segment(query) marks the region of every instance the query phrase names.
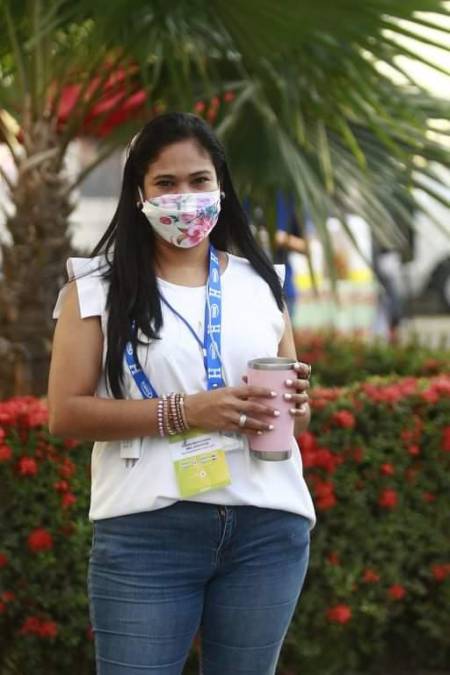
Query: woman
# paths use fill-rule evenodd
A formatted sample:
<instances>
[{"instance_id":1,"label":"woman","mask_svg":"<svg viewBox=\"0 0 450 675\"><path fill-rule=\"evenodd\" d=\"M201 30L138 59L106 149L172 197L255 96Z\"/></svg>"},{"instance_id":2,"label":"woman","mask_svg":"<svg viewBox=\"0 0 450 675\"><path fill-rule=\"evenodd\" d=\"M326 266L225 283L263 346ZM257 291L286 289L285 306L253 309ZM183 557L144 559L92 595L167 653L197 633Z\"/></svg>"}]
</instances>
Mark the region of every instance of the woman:
<instances>
[{"instance_id":1,"label":"woman","mask_svg":"<svg viewBox=\"0 0 450 675\"><path fill-rule=\"evenodd\" d=\"M280 277L255 243L235 193L221 145L204 121L193 115L176 113L159 116L147 124L130 145L119 203L111 224L90 257L68 259L69 278L77 280L61 291L53 315L57 318L49 380L50 431L54 434L94 440L90 513L93 529L88 576L90 616L95 638L97 672L101 675L180 675L196 633L200 628L203 675L272 674L304 580L309 556L309 534L316 521L313 505L303 477L298 447L292 438L293 455L289 460L275 463L256 460L250 455L246 441L249 435L271 433L270 413L276 422L276 403L270 391L241 383L249 358L282 355L296 358L291 326L283 304ZM310 416L307 394L309 367L298 363L286 387L299 433L306 428ZM201 428L201 435L192 439L206 449L205 471L191 476L188 462L180 468L189 439L176 443L174 433ZM197 480L205 473L211 488L199 493Z\"/></svg>"}]
</instances>

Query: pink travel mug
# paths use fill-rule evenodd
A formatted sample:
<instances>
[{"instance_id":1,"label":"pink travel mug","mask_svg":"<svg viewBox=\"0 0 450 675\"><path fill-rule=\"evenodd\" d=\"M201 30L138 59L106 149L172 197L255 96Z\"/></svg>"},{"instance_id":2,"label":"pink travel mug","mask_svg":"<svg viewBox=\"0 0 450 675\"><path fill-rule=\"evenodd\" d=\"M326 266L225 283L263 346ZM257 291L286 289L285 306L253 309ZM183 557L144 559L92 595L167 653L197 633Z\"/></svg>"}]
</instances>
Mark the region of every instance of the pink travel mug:
<instances>
[{"instance_id":1,"label":"pink travel mug","mask_svg":"<svg viewBox=\"0 0 450 675\"><path fill-rule=\"evenodd\" d=\"M256 458L267 461L280 461L289 459L291 455L291 449L294 430L294 417L288 412L293 405L292 401L285 400L283 395L290 391L285 384L286 378L294 379L298 376L292 369L297 360L285 357L255 358L248 362L247 380L249 385L265 387L277 392L278 396L272 400L274 407L280 411L280 417L267 416L265 420L274 425L274 430L249 437L250 453Z\"/></svg>"}]
</instances>

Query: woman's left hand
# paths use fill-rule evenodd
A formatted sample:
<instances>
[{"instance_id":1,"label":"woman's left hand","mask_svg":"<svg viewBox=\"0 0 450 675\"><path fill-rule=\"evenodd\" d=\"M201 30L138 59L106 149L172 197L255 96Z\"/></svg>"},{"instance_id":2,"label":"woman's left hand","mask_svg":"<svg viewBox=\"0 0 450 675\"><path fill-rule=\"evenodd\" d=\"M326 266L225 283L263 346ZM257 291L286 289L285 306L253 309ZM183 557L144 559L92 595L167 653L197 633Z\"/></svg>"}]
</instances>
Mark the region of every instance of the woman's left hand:
<instances>
[{"instance_id":1,"label":"woman's left hand","mask_svg":"<svg viewBox=\"0 0 450 675\"><path fill-rule=\"evenodd\" d=\"M284 395L285 400L292 401L292 407L290 410L291 415L301 417L306 416L309 411L309 396L307 391L310 386L311 365L302 362L298 362L293 366L294 376L286 379L285 383L289 390ZM247 376L243 376L242 379L246 384L248 381Z\"/></svg>"},{"instance_id":2,"label":"woman's left hand","mask_svg":"<svg viewBox=\"0 0 450 675\"><path fill-rule=\"evenodd\" d=\"M285 380L285 384L289 391L284 394L284 399L292 403L290 410L291 416L300 417L307 415L309 408L308 404L309 400L308 389L310 386L310 382L311 366L302 362L297 362L294 366L295 377L290 377Z\"/></svg>"}]
</instances>

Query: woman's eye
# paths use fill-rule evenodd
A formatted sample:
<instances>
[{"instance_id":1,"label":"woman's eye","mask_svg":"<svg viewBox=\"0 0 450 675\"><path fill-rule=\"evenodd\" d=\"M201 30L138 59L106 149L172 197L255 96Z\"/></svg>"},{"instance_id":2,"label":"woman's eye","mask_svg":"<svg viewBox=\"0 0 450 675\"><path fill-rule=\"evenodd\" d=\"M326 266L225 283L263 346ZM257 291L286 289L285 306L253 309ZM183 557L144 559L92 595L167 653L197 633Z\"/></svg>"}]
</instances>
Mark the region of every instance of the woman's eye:
<instances>
[{"instance_id":1,"label":"woman's eye","mask_svg":"<svg viewBox=\"0 0 450 675\"><path fill-rule=\"evenodd\" d=\"M157 184L158 187L166 187L170 185L171 184L170 181L166 180L161 180L163 181L158 181Z\"/></svg>"},{"instance_id":2,"label":"woman's eye","mask_svg":"<svg viewBox=\"0 0 450 675\"><path fill-rule=\"evenodd\" d=\"M202 177L200 177L196 178L194 182L196 183L209 182L209 178L208 178L204 176Z\"/></svg>"}]
</instances>

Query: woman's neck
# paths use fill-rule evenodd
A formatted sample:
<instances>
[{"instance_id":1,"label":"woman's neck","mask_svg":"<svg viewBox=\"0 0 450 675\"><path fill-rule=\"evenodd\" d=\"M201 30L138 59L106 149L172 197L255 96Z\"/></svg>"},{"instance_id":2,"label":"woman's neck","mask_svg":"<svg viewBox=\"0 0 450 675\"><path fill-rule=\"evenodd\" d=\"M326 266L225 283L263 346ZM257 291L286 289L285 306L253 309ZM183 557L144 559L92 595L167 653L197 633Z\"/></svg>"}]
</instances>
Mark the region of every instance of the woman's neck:
<instances>
[{"instance_id":1,"label":"woman's neck","mask_svg":"<svg viewBox=\"0 0 450 675\"><path fill-rule=\"evenodd\" d=\"M155 259L157 276L169 282L190 286L200 286L205 284L208 276L209 248L209 239L206 239L196 246L189 248L179 248L172 245L158 237L156 245L156 254Z\"/></svg>"}]
</instances>

